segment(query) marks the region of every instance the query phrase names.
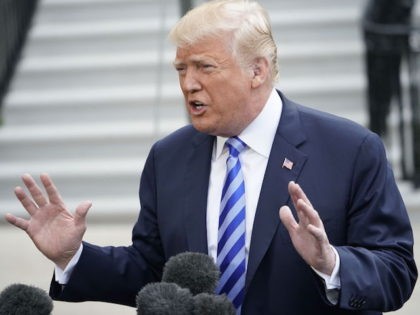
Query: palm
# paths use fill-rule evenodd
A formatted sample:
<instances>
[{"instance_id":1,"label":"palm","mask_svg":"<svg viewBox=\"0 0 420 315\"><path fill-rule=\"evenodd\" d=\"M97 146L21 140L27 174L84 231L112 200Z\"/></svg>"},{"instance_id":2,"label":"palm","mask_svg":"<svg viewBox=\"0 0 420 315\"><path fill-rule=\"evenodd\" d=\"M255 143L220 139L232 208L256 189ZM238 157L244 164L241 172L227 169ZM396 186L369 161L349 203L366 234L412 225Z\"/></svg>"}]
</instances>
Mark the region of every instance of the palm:
<instances>
[{"instance_id":1,"label":"palm","mask_svg":"<svg viewBox=\"0 0 420 315\"><path fill-rule=\"evenodd\" d=\"M15 190L15 194L31 217L27 220L7 214L6 218L9 222L22 229L25 230L36 246L45 256L61 267L65 267L74 254L80 246L83 235L86 229L85 218L87 212L90 207L90 203L86 202L79 205L74 216L67 210L58 192L50 178L46 175L42 175L41 179L47 193L48 198L44 195L30 175L24 175L23 180L31 195L32 199L28 197L22 188L18 187Z\"/></svg>"},{"instance_id":2,"label":"palm","mask_svg":"<svg viewBox=\"0 0 420 315\"><path fill-rule=\"evenodd\" d=\"M51 204L49 204L39 209L30 219L27 230L26 231L35 244L41 252L50 259L54 261L59 257L55 257L60 254L62 248L70 249L70 251L75 249L77 241L73 236L75 233L74 219L72 215L64 209L62 209L58 206Z\"/></svg>"}]
</instances>

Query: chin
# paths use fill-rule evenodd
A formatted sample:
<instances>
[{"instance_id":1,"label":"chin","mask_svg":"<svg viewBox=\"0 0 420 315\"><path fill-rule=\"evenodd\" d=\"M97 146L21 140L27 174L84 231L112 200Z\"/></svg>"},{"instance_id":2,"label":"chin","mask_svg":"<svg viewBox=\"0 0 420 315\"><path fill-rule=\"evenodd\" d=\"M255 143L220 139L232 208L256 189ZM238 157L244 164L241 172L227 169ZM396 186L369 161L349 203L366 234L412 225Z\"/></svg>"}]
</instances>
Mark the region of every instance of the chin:
<instances>
[{"instance_id":1,"label":"chin","mask_svg":"<svg viewBox=\"0 0 420 315\"><path fill-rule=\"evenodd\" d=\"M217 128L214 126L207 124L201 122L194 119L192 119L192 124L195 129L200 132L203 133L211 135L217 135Z\"/></svg>"},{"instance_id":2,"label":"chin","mask_svg":"<svg viewBox=\"0 0 420 315\"><path fill-rule=\"evenodd\" d=\"M193 127L198 131L202 133L208 134L212 134L211 129L206 127L201 124L197 124L193 122L192 123Z\"/></svg>"},{"instance_id":3,"label":"chin","mask_svg":"<svg viewBox=\"0 0 420 315\"><path fill-rule=\"evenodd\" d=\"M191 122L192 122L193 127L198 131L202 133L208 134L213 136L217 136L228 137L238 135L232 131L234 130L227 130L227 128L222 128L216 124L207 123L200 119L196 119L192 118Z\"/></svg>"}]
</instances>

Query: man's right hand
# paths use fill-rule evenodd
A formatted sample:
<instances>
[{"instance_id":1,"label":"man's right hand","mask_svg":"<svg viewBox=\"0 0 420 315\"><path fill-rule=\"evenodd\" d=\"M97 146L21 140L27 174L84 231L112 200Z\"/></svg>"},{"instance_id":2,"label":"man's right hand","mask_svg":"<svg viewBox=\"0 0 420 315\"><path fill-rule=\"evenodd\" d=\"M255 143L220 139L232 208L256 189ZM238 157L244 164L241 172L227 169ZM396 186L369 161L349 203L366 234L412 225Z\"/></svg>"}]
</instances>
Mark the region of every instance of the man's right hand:
<instances>
[{"instance_id":1,"label":"man's right hand","mask_svg":"<svg viewBox=\"0 0 420 315\"><path fill-rule=\"evenodd\" d=\"M23 230L27 233L37 247L47 258L51 260L59 267L64 270L68 263L77 251L81 245L82 239L86 229L86 215L91 206L91 202L87 201L81 203L76 209L74 215L68 211L58 191L50 177L46 174L41 174L40 178L47 194L42 191L30 174L23 174L22 179L32 198L29 197L21 187L15 187L15 194L25 209L30 215L29 219L25 219L15 216L10 213L6 214L6 220L10 223Z\"/></svg>"}]
</instances>

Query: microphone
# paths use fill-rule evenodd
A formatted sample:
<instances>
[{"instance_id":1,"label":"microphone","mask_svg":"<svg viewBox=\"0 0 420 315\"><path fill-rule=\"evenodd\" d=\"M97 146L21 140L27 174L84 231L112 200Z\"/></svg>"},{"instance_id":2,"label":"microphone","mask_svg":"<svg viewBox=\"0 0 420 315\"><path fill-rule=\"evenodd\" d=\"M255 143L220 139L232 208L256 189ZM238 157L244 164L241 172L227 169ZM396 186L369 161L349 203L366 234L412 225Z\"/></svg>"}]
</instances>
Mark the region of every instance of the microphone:
<instances>
[{"instance_id":1,"label":"microphone","mask_svg":"<svg viewBox=\"0 0 420 315\"><path fill-rule=\"evenodd\" d=\"M189 289L194 296L200 293L207 293L212 294L214 293L221 273L211 257L203 253L189 252L184 252L170 258L166 263L163 270L162 281L164 282L175 283L181 287Z\"/></svg>"},{"instance_id":2,"label":"microphone","mask_svg":"<svg viewBox=\"0 0 420 315\"><path fill-rule=\"evenodd\" d=\"M205 293L201 293L194 297L194 310L193 315L235 315L236 313L235 309L231 301L227 297L226 295L217 295Z\"/></svg>"},{"instance_id":3,"label":"microphone","mask_svg":"<svg viewBox=\"0 0 420 315\"><path fill-rule=\"evenodd\" d=\"M0 315L29 315L27 314L36 315L51 315L53 308L53 304L52 300L46 292L39 288L32 286L21 284L12 284L5 288L0 294Z\"/></svg>"},{"instance_id":4,"label":"microphone","mask_svg":"<svg viewBox=\"0 0 420 315\"><path fill-rule=\"evenodd\" d=\"M194 304L193 297L190 291L187 289L179 287L177 284L173 283L158 282L156 283L150 283L143 287L138 294L136 298L137 312L138 315L162 315L166 314L179 315L191 315L194 309Z\"/></svg>"},{"instance_id":5,"label":"microphone","mask_svg":"<svg viewBox=\"0 0 420 315\"><path fill-rule=\"evenodd\" d=\"M143 287L139 292L136 298L137 311L137 315L163 315L167 314L176 315L235 315L236 311L230 300L224 295L214 295L220 274L220 271L210 256L201 253L189 252L184 252L170 258L166 263L163 269L162 282L150 283Z\"/></svg>"}]
</instances>

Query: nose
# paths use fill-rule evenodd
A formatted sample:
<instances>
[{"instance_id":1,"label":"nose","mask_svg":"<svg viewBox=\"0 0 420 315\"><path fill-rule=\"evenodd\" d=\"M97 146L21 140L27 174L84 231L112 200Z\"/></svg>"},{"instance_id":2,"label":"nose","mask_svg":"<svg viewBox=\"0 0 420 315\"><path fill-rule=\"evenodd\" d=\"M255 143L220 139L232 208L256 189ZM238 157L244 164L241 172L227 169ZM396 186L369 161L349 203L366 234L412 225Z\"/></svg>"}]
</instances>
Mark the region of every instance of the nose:
<instances>
[{"instance_id":1,"label":"nose","mask_svg":"<svg viewBox=\"0 0 420 315\"><path fill-rule=\"evenodd\" d=\"M197 75L194 70L190 69L188 69L183 77L180 78L181 82L181 86L184 91L191 93L193 93L201 89L201 85L198 79Z\"/></svg>"}]
</instances>

